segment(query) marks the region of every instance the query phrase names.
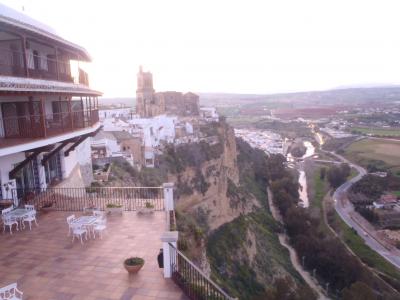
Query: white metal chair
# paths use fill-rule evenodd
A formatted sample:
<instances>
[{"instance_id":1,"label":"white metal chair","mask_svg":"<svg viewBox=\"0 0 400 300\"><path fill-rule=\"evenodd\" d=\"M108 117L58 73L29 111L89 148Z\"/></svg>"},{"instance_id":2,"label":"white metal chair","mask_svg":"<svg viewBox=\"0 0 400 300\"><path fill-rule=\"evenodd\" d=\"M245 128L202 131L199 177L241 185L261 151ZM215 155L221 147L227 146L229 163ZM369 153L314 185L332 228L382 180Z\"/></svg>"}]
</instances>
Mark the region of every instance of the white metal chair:
<instances>
[{"instance_id":1,"label":"white metal chair","mask_svg":"<svg viewBox=\"0 0 400 300\"><path fill-rule=\"evenodd\" d=\"M75 216L74 214L68 217L67 218L67 222L69 227L68 236L71 234L72 227L73 225L73 221L75 220Z\"/></svg>"},{"instance_id":2,"label":"white metal chair","mask_svg":"<svg viewBox=\"0 0 400 300\"><path fill-rule=\"evenodd\" d=\"M0 288L0 299L5 300L15 300L22 299L23 292L17 289L17 283L13 283L11 284L6 286L2 288Z\"/></svg>"},{"instance_id":3,"label":"white metal chair","mask_svg":"<svg viewBox=\"0 0 400 300\"><path fill-rule=\"evenodd\" d=\"M102 232L106 230L107 226L106 225L106 218L103 218L97 221L96 222L93 229L94 231L94 236L95 238L95 233L98 232L101 239L102 239Z\"/></svg>"},{"instance_id":4,"label":"white metal chair","mask_svg":"<svg viewBox=\"0 0 400 300\"><path fill-rule=\"evenodd\" d=\"M25 209L30 211L35 210L35 209L34 205L25 205Z\"/></svg>"},{"instance_id":5,"label":"white metal chair","mask_svg":"<svg viewBox=\"0 0 400 300\"><path fill-rule=\"evenodd\" d=\"M7 214L13 210L13 209L12 205L11 207L9 207L5 209L2 210L2 215L6 215Z\"/></svg>"},{"instance_id":6,"label":"white metal chair","mask_svg":"<svg viewBox=\"0 0 400 300\"><path fill-rule=\"evenodd\" d=\"M18 222L16 218L7 214L2 216L3 220L3 233L5 232L6 228L6 226L9 226L10 230L10 234L12 235L12 227L15 223L17 231L19 230Z\"/></svg>"},{"instance_id":7,"label":"white metal chair","mask_svg":"<svg viewBox=\"0 0 400 300\"><path fill-rule=\"evenodd\" d=\"M35 223L37 227L38 225L36 218L36 211L34 210L30 210L29 213L22 218L22 223L24 229L25 227L25 222L29 222L29 225L31 231L32 222L36 222Z\"/></svg>"},{"instance_id":8,"label":"white metal chair","mask_svg":"<svg viewBox=\"0 0 400 300\"><path fill-rule=\"evenodd\" d=\"M75 237L80 238L81 244L83 244L83 241L82 237L85 233L85 237L87 241L88 240L88 236L87 238L88 233L87 229L84 226L80 225L74 225L76 226L72 226L72 231L73 237L72 242L74 241Z\"/></svg>"}]
</instances>

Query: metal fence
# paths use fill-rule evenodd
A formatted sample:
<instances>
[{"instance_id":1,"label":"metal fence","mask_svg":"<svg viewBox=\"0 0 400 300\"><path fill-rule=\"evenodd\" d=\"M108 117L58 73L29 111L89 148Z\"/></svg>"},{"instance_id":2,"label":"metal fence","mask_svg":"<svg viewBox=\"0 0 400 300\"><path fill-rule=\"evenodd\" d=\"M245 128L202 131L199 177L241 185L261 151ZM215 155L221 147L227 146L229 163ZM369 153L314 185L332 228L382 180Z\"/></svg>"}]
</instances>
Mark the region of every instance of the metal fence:
<instances>
[{"instance_id":1,"label":"metal fence","mask_svg":"<svg viewBox=\"0 0 400 300\"><path fill-rule=\"evenodd\" d=\"M195 300L231 300L236 299L231 297L226 293L215 283L209 278L182 253L178 250L169 242L170 262L173 281L179 286L190 299Z\"/></svg>"},{"instance_id":2,"label":"metal fence","mask_svg":"<svg viewBox=\"0 0 400 300\"><path fill-rule=\"evenodd\" d=\"M91 187L87 188L52 188L42 189L38 188L20 189L15 189L11 190L12 199L16 202L17 206L22 206L26 204L33 204L38 211L44 209L62 211L80 211L86 208L95 208L101 210L105 210L108 205L122 206L123 210L128 211L132 211L145 208L152 208L157 211L164 211L164 199L162 187Z\"/></svg>"}]
</instances>

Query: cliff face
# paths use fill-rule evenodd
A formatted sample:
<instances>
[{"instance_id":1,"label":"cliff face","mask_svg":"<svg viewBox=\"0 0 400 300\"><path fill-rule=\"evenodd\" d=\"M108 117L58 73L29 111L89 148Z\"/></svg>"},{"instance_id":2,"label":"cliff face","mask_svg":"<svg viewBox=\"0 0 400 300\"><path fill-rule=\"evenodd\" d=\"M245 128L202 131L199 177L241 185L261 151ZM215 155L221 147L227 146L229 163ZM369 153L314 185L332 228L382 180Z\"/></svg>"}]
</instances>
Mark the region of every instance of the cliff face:
<instances>
[{"instance_id":1,"label":"cliff face","mask_svg":"<svg viewBox=\"0 0 400 300\"><path fill-rule=\"evenodd\" d=\"M176 201L177 223L180 234L178 246L208 273L232 295L244 300L263 296L266 290L277 277L289 276L297 282L301 281L291 265L287 251L279 243L276 232L280 230L280 226L274 221L269 212L266 191L268 176L265 154L261 151L253 149L246 143L235 138L233 129L223 122L209 124L201 130L207 137L205 142L167 147L160 161L160 169L167 170L169 181L176 183Z\"/></svg>"},{"instance_id":2,"label":"cliff face","mask_svg":"<svg viewBox=\"0 0 400 300\"><path fill-rule=\"evenodd\" d=\"M202 211L206 212L208 229L211 231L226 223L231 221L240 215L251 211L253 205L257 205L257 202L252 199L238 203L234 203L229 194L230 187L239 185L239 173L237 161L237 151L235 138L233 129L225 123L217 124L215 133L217 138L211 146L210 150L204 148L203 152L215 152L214 155L209 155L198 163L190 164L177 174L169 174L169 182L177 182L178 194L178 198L176 202L178 211L185 212L189 212ZM191 187L186 192L184 187ZM197 160L193 156L192 161ZM203 188L195 188L200 185Z\"/></svg>"}]
</instances>

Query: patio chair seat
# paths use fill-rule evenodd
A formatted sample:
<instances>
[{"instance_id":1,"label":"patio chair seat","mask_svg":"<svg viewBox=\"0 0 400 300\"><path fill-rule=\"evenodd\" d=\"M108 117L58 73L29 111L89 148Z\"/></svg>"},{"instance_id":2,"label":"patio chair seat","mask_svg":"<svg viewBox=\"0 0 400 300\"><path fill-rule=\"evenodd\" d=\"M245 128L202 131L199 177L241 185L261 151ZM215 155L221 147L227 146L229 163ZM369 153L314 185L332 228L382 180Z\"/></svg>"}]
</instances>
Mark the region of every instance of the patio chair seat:
<instances>
[{"instance_id":1,"label":"patio chair seat","mask_svg":"<svg viewBox=\"0 0 400 300\"><path fill-rule=\"evenodd\" d=\"M83 241L82 236L85 234L86 241L88 238L87 239L88 230L81 226L74 226L76 227L72 227L72 231L73 237L72 242L74 241L75 237L79 238L81 242L82 245L83 243Z\"/></svg>"},{"instance_id":2,"label":"patio chair seat","mask_svg":"<svg viewBox=\"0 0 400 300\"><path fill-rule=\"evenodd\" d=\"M23 228L25 228L24 222L29 222L29 225L31 231L32 223L32 222L36 222L35 223L37 227L38 225L36 218L36 211L29 211L31 212L27 215L23 217L22 222Z\"/></svg>"},{"instance_id":3,"label":"patio chair seat","mask_svg":"<svg viewBox=\"0 0 400 300\"><path fill-rule=\"evenodd\" d=\"M3 300L17 300L22 299L23 292L17 289L17 283L13 283L0 289L0 299Z\"/></svg>"},{"instance_id":4,"label":"patio chair seat","mask_svg":"<svg viewBox=\"0 0 400 300\"><path fill-rule=\"evenodd\" d=\"M5 232L6 228L6 226L9 226L10 230L10 234L12 235L12 227L15 223L17 231L19 230L18 222L16 218L11 216L9 216L6 214L7 215L3 215L3 232Z\"/></svg>"}]
</instances>

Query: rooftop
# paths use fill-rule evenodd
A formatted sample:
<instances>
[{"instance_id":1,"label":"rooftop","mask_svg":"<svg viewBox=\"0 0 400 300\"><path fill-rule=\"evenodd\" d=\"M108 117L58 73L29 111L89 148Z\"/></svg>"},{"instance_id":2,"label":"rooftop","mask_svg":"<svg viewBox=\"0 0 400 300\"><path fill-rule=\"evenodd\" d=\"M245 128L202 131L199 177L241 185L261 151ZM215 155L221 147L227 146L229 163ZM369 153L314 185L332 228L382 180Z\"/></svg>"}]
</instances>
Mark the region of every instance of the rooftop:
<instances>
[{"instance_id":1,"label":"rooftop","mask_svg":"<svg viewBox=\"0 0 400 300\"><path fill-rule=\"evenodd\" d=\"M160 237L165 230L165 212L155 212L151 215L139 216L134 212L126 212L122 215L113 215L109 217L107 231L103 238L90 239L81 245L79 241L71 242L71 238L67 236L68 229L66 221L66 217L74 212L59 212L54 211L40 214L38 218L39 227L33 226L32 231L24 230L0 235L0 287L17 281L19 289L24 292L24 298L29 300L38 299L83 299L87 300L96 299L148 299L187 299L179 288L170 280L163 277L162 269L158 269L157 256L162 244ZM130 256L140 256L146 260L143 269L135 275L128 275L122 264L123 260ZM82 212L75 212L76 217Z\"/></svg>"},{"instance_id":2,"label":"rooftop","mask_svg":"<svg viewBox=\"0 0 400 300\"><path fill-rule=\"evenodd\" d=\"M0 3L0 22L26 30L31 32L57 41L69 47L79 50L82 54L86 60L91 60L90 56L86 50L82 47L64 39L58 35L54 29L49 26L42 23L34 19L23 13L6 6Z\"/></svg>"},{"instance_id":3,"label":"rooftop","mask_svg":"<svg viewBox=\"0 0 400 300\"><path fill-rule=\"evenodd\" d=\"M55 81L38 79L28 78L21 78L9 76L0 76L0 94L2 91L9 92L28 92L51 93L65 93L75 95L101 96L103 93L90 89L86 85L63 82Z\"/></svg>"}]
</instances>

